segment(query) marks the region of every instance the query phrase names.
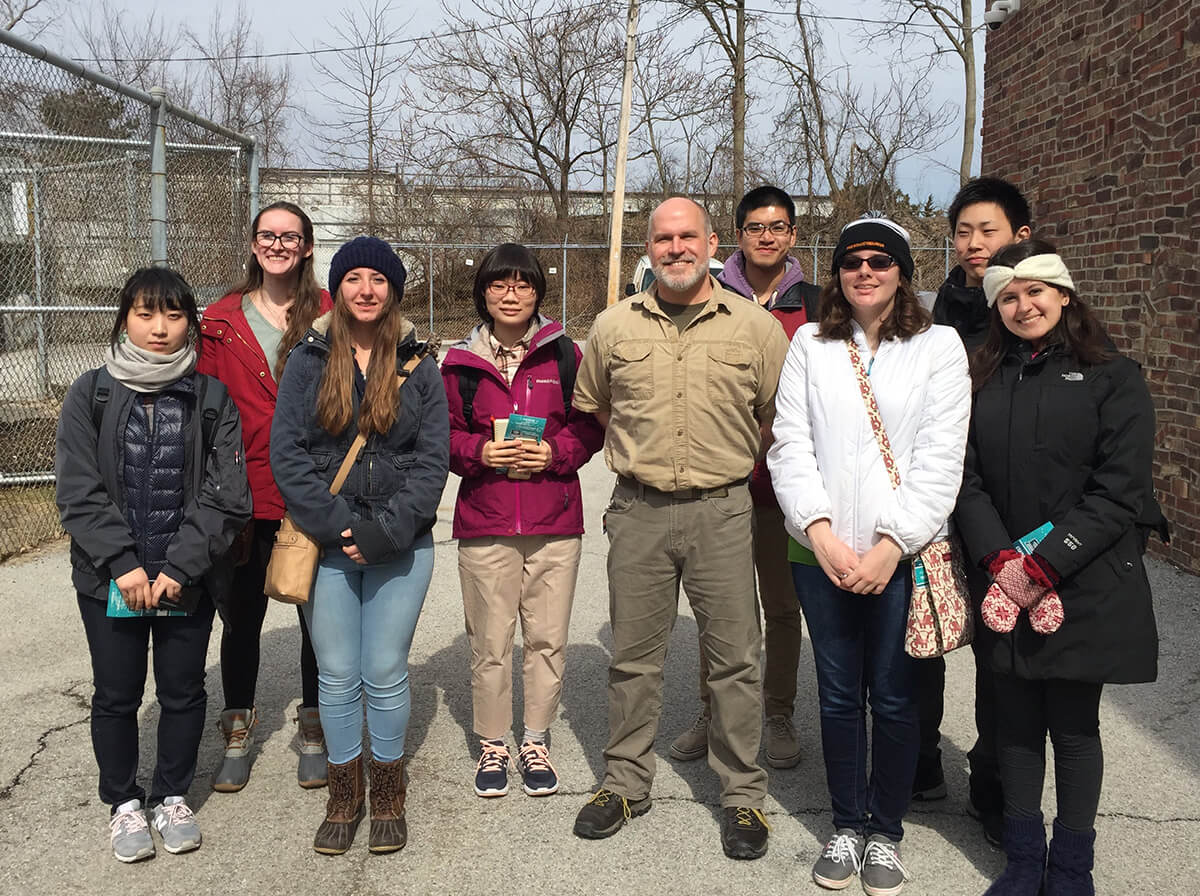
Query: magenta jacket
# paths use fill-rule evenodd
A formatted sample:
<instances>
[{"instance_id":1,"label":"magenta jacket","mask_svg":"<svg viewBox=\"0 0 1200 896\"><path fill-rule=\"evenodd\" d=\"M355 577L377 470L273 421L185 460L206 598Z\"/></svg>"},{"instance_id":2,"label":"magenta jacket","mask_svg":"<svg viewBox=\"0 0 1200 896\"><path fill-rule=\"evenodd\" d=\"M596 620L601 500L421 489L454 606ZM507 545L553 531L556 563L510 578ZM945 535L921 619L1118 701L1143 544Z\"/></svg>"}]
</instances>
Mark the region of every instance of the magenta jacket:
<instances>
[{"instance_id":1,"label":"magenta jacket","mask_svg":"<svg viewBox=\"0 0 1200 896\"><path fill-rule=\"evenodd\" d=\"M559 323L539 316L541 326L509 387L497 369L469 348L480 335L481 326L447 351L442 368L450 415L450 470L462 477L454 513L453 538L464 539L491 536L530 535L576 535L584 532L581 492L577 471L603 445L604 431L592 415L573 410L568 417L565 413L554 340L569 338ZM480 462L481 449L492 433L492 419L508 417L512 412L546 418L545 438L550 442L553 457L549 468L527 480L511 480ZM465 419L458 379L467 367L481 372L470 427ZM572 342L577 368L582 352Z\"/></svg>"}]
</instances>

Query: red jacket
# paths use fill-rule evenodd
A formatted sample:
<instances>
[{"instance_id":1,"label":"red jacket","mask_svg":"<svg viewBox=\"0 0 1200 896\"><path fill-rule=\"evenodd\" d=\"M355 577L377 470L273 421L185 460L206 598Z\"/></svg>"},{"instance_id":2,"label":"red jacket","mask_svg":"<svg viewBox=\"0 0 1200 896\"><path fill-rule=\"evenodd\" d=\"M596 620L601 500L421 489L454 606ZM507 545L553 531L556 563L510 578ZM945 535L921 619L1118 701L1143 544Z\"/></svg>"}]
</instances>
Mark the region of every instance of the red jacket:
<instances>
[{"instance_id":1,"label":"red jacket","mask_svg":"<svg viewBox=\"0 0 1200 896\"><path fill-rule=\"evenodd\" d=\"M237 407L241 418L246 470L253 497L253 518L278 521L284 514L284 504L272 475L269 459L269 440L277 393L277 384L271 373L275 360L268 361L253 333L242 309L242 293L231 293L206 308L201 319L201 345L197 366L198 371L218 378L226 387ZM320 314L330 310L333 301L323 289Z\"/></svg>"},{"instance_id":2,"label":"red jacket","mask_svg":"<svg viewBox=\"0 0 1200 896\"><path fill-rule=\"evenodd\" d=\"M450 469L462 477L454 513L453 538L517 535L573 535L583 533L582 497L577 471L603 445L604 431L592 415L573 410L566 417L554 341L568 338L559 323L544 319L509 387L494 366L469 349L479 330L448 350L442 365L450 418ZM481 463L482 445L491 437L493 418L505 418L513 412L547 418L544 438L550 443L553 457L548 468L526 480L512 480ZM479 385L474 399L471 425L465 420L459 380L467 367L479 371ZM582 352L573 344L577 368Z\"/></svg>"}]
</instances>

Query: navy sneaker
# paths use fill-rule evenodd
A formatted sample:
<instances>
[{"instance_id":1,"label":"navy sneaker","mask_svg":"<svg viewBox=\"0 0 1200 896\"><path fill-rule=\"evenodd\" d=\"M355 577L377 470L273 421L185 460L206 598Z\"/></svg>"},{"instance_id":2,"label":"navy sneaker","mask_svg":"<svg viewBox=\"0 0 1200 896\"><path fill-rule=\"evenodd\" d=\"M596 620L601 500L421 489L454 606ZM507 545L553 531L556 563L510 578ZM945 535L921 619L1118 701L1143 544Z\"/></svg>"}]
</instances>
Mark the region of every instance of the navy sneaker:
<instances>
[{"instance_id":1,"label":"navy sneaker","mask_svg":"<svg viewBox=\"0 0 1200 896\"><path fill-rule=\"evenodd\" d=\"M510 761L510 755L502 740L481 740L481 755L477 766L474 784L475 793L479 796L487 798L505 796L508 791L508 772Z\"/></svg>"},{"instance_id":2,"label":"navy sneaker","mask_svg":"<svg viewBox=\"0 0 1200 896\"><path fill-rule=\"evenodd\" d=\"M532 796L544 796L553 794L558 790L559 782L556 772L549 760L547 747L544 743L537 741L525 741L520 748L517 759L517 766L523 778L523 789L526 794Z\"/></svg>"}]
</instances>

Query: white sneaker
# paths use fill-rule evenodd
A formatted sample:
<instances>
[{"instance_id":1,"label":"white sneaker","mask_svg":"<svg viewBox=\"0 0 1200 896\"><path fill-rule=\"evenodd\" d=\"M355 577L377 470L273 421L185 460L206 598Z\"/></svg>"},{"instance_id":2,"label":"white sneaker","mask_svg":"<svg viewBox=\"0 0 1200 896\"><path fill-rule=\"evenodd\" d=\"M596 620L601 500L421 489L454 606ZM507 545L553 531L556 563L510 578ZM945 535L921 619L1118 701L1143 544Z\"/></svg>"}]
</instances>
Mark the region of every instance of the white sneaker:
<instances>
[{"instance_id":1,"label":"white sneaker","mask_svg":"<svg viewBox=\"0 0 1200 896\"><path fill-rule=\"evenodd\" d=\"M197 849L201 844L201 834L192 811L181 796L165 797L163 803L153 809L153 825L162 837L164 847L169 853L177 854Z\"/></svg>"}]
</instances>

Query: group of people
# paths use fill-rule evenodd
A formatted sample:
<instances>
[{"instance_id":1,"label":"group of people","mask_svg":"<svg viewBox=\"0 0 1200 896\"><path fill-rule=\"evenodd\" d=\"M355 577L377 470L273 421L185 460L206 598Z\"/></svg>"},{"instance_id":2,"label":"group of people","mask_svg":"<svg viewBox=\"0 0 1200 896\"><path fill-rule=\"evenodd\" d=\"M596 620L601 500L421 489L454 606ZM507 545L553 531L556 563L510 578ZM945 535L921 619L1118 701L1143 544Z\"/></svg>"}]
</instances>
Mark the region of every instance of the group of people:
<instances>
[{"instance_id":1,"label":"group of people","mask_svg":"<svg viewBox=\"0 0 1200 896\"><path fill-rule=\"evenodd\" d=\"M909 233L886 216L871 212L843 228L823 287L808 282L794 257L795 207L785 192L766 185L747 193L736 210L738 247L716 279L708 271L718 240L706 210L688 198L666 199L650 216L646 245L655 284L599 314L582 350L542 311L546 274L527 247L505 243L486 254L474 277L479 326L447 351L441 370L400 310L406 269L385 241L360 236L337 250L325 293L314 280L312 221L292 203L274 203L255 218L246 280L201 315L184 279L166 268L138 270L124 287L104 367L84 374L67 393L57 439L58 506L71 541L72 573L93 663L92 735L116 858L129 863L154 855L153 826L169 853L198 848L201 834L187 803L205 715L204 660L214 615L221 614L224 754L213 788L238 791L250 776L266 567L284 511L323 548L311 596L301 607L300 786L330 788L313 848L329 855L347 851L370 802L370 851L390 853L405 846L407 657L433 568L432 524L449 469L462 477L454 513L478 752L473 785L480 798L505 796L513 764L528 795L549 796L560 786L550 755L584 526L577 470L600 448L617 479L604 515L612 637L604 777L573 824L580 838L607 838L650 809L665 653L683 587L698 622L701 715L668 749L677 761L705 758L721 780L721 845L727 857L752 860L767 853L766 774L758 763L765 715L767 764L788 769L802 758L793 716L804 613L816 670L822 746L834 831L811 871L818 886L842 890L857 877L871 896L898 894L908 876L899 850L909 802L947 796L939 746L946 664L904 652L915 555L935 539L960 538L968 560L974 614L977 742L970 752L970 809L1008 858L988 896L1092 894L1093 839L1103 764L1098 717L1102 684L1154 680L1158 641L1142 555L1150 532L1167 533L1151 484L1154 409L1137 365L1116 351L1052 245L1031 237L1029 205L1011 183L980 177L963 187L948 213L958 262L929 310L915 291ZM151 637L161 718L150 796L137 783L137 718ZM1047 732L1054 746L1057 813L1048 850L1041 808ZM514 733L513 646L518 619L523 637L524 715Z\"/></svg>"}]
</instances>

